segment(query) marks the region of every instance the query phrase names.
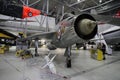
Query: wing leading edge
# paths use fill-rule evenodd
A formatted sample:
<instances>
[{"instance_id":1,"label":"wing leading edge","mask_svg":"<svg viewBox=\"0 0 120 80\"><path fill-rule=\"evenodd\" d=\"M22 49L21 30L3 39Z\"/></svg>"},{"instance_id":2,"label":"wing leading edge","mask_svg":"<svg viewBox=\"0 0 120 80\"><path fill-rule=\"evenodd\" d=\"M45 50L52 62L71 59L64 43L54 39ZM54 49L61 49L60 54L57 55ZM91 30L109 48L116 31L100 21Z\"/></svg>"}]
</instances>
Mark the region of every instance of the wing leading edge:
<instances>
[{"instance_id":1,"label":"wing leading edge","mask_svg":"<svg viewBox=\"0 0 120 80\"><path fill-rule=\"evenodd\" d=\"M33 40L37 38L42 39L47 39L51 40L55 37L56 33L57 32L43 32L41 33L34 34L30 36L29 35L26 39L25 37L25 40L29 40L33 39Z\"/></svg>"}]
</instances>

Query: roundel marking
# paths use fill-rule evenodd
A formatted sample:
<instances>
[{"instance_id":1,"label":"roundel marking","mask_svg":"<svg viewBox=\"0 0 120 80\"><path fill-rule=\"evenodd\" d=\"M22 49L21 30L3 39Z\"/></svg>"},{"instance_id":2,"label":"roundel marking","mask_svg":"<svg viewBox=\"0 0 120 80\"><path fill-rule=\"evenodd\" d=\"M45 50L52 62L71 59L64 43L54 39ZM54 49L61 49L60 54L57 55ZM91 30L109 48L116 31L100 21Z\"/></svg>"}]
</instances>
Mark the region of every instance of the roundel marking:
<instances>
[{"instance_id":1,"label":"roundel marking","mask_svg":"<svg viewBox=\"0 0 120 80\"><path fill-rule=\"evenodd\" d=\"M34 16L33 15L32 12L29 12L28 15L30 17Z\"/></svg>"}]
</instances>

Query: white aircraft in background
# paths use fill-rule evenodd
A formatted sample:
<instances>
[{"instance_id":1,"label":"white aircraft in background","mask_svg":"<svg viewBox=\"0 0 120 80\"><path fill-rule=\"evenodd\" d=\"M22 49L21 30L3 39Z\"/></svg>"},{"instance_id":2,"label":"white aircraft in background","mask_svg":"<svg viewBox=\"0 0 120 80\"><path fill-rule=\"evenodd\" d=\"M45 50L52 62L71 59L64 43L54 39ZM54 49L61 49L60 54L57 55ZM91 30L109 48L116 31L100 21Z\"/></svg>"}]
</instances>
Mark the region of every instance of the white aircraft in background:
<instances>
[{"instance_id":1,"label":"white aircraft in background","mask_svg":"<svg viewBox=\"0 0 120 80\"><path fill-rule=\"evenodd\" d=\"M115 46L114 45L118 45L120 43L120 27L119 26L114 26L113 24L112 27L109 27L110 25L109 26L108 25L107 26L105 25L105 27L104 27L104 25L100 26L101 29L103 26L104 28L106 27L107 28L109 27L109 29L100 32L100 33L99 33L94 37L95 38L90 40L90 42L95 42L97 45L98 43L104 43L106 45L106 52L107 54L112 54L112 52L111 53L112 49L110 48L111 45Z\"/></svg>"},{"instance_id":2,"label":"white aircraft in background","mask_svg":"<svg viewBox=\"0 0 120 80\"><path fill-rule=\"evenodd\" d=\"M118 43L120 43L120 27L118 26L114 26L112 27L107 30L103 32L102 33L103 36L105 40L108 45L114 45Z\"/></svg>"}]
</instances>

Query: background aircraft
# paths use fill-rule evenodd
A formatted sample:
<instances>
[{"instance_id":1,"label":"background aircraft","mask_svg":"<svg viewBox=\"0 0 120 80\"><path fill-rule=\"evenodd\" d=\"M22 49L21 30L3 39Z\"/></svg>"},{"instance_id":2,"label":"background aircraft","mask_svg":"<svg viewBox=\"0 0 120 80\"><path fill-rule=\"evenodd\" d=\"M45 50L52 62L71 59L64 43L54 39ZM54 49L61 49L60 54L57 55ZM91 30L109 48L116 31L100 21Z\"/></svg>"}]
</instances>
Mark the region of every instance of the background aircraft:
<instances>
[{"instance_id":1,"label":"background aircraft","mask_svg":"<svg viewBox=\"0 0 120 80\"><path fill-rule=\"evenodd\" d=\"M105 40L108 45L115 45L119 43L120 43L120 27L116 26L113 27L103 32L102 34Z\"/></svg>"},{"instance_id":2,"label":"background aircraft","mask_svg":"<svg viewBox=\"0 0 120 80\"><path fill-rule=\"evenodd\" d=\"M16 41L15 41L18 36L13 34L14 33L11 33L2 29L0 29L0 44L3 44L11 46L15 46L16 45Z\"/></svg>"},{"instance_id":3,"label":"background aircraft","mask_svg":"<svg viewBox=\"0 0 120 80\"><path fill-rule=\"evenodd\" d=\"M42 14L41 13L41 11L27 6L22 5L18 5L13 3L8 0L0 0L0 14L1 14L14 17L18 18L22 18L23 20L23 18L32 17L38 15Z\"/></svg>"},{"instance_id":4,"label":"background aircraft","mask_svg":"<svg viewBox=\"0 0 120 80\"><path fill-rule=\"evenodd\" d=\"M24 20L22 19L27 18L39 15L41 14L41 11L27 6L14 4L14 3L10 1L12 0L0 0L0 15L1 13L0 18L0 22L2 27L0 29L1 33L0 31L0 42L1 44L12 45L16 45L15 39L17 38L17 34L14 34L8 31L5 31L7 27L8 30L9 28L12 32L12 29L16 29L13 27L10 29L10 27L11 24L4 26L6 25L2 25L2 23L11 21L16 22L36 22L32 20ZM15 18L10 18L13 17ZM10 16L12 17L9 17ZM23 29L22 30L23 32Z\"/></svg>"}]
</instances>

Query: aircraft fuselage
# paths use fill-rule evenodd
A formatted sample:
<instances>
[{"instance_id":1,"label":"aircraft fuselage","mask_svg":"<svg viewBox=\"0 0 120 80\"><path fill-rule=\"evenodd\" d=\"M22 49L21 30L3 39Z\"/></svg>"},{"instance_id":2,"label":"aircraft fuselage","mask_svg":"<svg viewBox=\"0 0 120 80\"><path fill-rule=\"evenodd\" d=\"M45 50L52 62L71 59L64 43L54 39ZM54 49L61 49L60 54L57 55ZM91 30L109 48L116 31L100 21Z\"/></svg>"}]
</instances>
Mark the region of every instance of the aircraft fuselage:
<instances>
[{"instance_id":1,"label":"aircraft fuselage","mask_svg":"<svg viewBox=\"0 0 120 80\"><path fill-rule=\"evenodd\" d=\"M65 48L72 45L76 43L81 43L85 42L85 41L90 39L94 37L96 35L97 31L97 24L94 23L95 21L92 16L91 16L87 14L82 14L78 16L72 16L60 22L57 26L59 27L57 33L57 34L55 38L54 40L53 38L52 44L59 48Z\"/></svg>"}]
</instances>

